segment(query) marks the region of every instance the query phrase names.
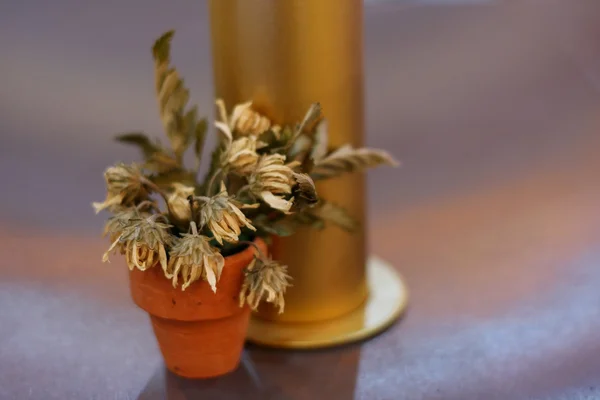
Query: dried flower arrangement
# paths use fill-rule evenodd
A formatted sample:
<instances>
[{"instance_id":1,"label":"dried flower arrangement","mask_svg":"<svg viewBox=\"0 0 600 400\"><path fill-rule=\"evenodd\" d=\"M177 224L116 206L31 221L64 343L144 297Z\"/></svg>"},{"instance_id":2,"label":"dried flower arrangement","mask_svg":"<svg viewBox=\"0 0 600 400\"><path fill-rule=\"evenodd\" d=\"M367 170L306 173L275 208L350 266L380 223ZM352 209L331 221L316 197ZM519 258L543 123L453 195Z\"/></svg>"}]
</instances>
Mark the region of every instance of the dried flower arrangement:
<instances>
[{"instance_id":1,"label":"dried flower arrangement","mask_svg":"<svg viewBox=\"0 0 600 400\"><path fill-rule=\"evenodd\" d=\"M144 271L160 264L165 277L171 280L173 286L184 290L197 281L206 281L215 293L225 264L223 258L247 247L256 236L292 235L298 226L307 224L320 229L329 221L347 230L355 229L356 223L341 207L318 197L314 181L334 178L343 174L381 165L398 165L386 151L363 148L356 149L349 145L334 149L328 148L327 125L318 103L311 105L303 120L294 126L273 124L268 117L253 110L251 102L235 105L229 114L223 101L216 100L218 141L203 179L197 181L207 129L207 120L198 118L197 107L188 107L189 93L175 68L170 65L170 45L174 32L169 31L156 40L152 50L155 66L155 81L160 117L169 142L168 147L138 132L119 135L118 141L140 147L145 161L140 164L118 164L107 169L104 174L108 195L102 203L93 203L97 213L105 209L112 213L104 230L112 242L102 260L107 261L112 250L125 254L128 268ZM254 310L262 299L271 302L283 312L285 291L289 284L286 267L271 259L257 248L254 260L247 266L239 297L241 306L247 304ZM191 146L196 162L193 170L184 165L184 154Z\"/></svg>"}]
</instances>

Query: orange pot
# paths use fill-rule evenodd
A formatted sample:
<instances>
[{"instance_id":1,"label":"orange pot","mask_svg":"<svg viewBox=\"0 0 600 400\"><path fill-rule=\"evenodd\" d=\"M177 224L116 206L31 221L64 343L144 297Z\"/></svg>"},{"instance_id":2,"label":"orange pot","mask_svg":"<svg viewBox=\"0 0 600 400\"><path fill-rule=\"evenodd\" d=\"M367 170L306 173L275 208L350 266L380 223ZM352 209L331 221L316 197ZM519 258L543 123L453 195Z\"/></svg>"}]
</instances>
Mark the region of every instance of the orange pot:
<instances>
[{"instance_id":1,"label":"orange pot","mask_svg":"<svg viewBox=\"0 0 600 400\"><path fill-rule=\"evenodd\" d=\"M173 288L170 280L165 277L159 265L142 272L136 269L130 272L130 287L133 300L138 306L149 313L155 335L167 367L172 373L189 378L205 378L223 375L236 369L240 361L250 316L249 306L239 307L239 294L243 280L243 270L251 261L256 250L250 246L242 252L226 257L221 277L217 285L217 292L213 293L208 283L201 281L195 282L183 292L180 288ZM266 255L266 245L261 238L254 241Z\"/></svg>"}]
</instances>

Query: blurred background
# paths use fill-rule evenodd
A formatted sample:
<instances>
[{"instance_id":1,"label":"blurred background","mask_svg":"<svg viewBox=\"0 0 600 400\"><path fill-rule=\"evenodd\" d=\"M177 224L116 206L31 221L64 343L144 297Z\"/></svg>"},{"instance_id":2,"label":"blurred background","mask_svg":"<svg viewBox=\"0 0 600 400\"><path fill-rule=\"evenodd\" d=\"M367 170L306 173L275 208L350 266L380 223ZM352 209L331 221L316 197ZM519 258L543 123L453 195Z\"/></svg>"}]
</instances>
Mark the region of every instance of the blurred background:
<instances>
[{"instance_id":1,"label":"blurred background","mask_svg":"<svg viewBox=\"0 0 600 400\"><path fill-rule=\"evenodd\" d=\"M390 150L405 162L403 172L382 170L372 173L370 193L375 193L387 179L399 184L387 196L369 196L374 205L399 209L501 178L507 178L545 163L569 162L576 149L590 148L599 98L600 78L600 50L598 46L600 4L594 0L366 0L365 5L365 66L367 143ZM134 149L122 147L111 140L116 132L139 130L162 136L155 103L150 48L152 41L165 30L175 27L174 61L183 74L202 113L212 114L212 79L208 22L205 2L141 0L92 2L61 0L50 2L26 0L1 2L0 9L0 32L2 95L0 99L0 175L5 187L0 216L3 220L47 227L57 224L66 229L97 229L99 221L90 214L89 202L103 198L101 171L110 163L138 156Z\"/></svg>"},{"instance_id":2,"label":"blurred background","mask_svg":"<svg viewBox=\"0 0 600 400\"><path fill-rule=\"evenodd\" d=\"M396 398L385 388L402 388L408 399L581 398L597 392L599 308L600 205L600 0L365 0L364 48L367 144L389 150L405 163L401 170L380 169L369 174L370 249L394 263L405 276L411 291L411 308L406 319L366 345L323 355L278 355L253 349L252 357L276 393L302 392L309 398L330 398L348 380L354 382L349 393L359 398ZM139 157L135 150L112 142L114 133L137 130L161 136L153 89L152 40L174 27L173 58L202 113L212 114L212 78L208 21L205 1L179 0L80 1L76 0L13 0L0 3L0 252L3 256L0 304L13 305L12 312L0 308L0 360L13 368L0 374L0 399L28 389L31 399L42 393L30 376L45 384L46 398L84 398L90 387L134 397L159 398L165 380L158 352L146 352L154 341L144 316L129 303L124 272L115 265L100 267L102 217L94 216L90 203L104 198L102 172L108 164ZM27 264L44 262L58 256L63 269L27 275ZM247 391L252 379L241 378Z\"/></svg>"}]
</instances>

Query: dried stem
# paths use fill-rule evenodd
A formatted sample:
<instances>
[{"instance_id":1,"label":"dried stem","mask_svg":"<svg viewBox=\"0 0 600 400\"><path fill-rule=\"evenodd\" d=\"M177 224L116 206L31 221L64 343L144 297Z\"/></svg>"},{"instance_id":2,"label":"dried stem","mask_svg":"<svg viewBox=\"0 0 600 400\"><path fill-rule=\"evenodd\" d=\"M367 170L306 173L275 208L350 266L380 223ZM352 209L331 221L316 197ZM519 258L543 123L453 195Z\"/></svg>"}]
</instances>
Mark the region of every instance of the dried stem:
<instances>
[{"instance_id":1,"label":"dried stem","mask_svg":"<svg viewBox=\"0 0 600 400\"><path fill-rule=\"evenodd\" d=\"M210 197L206 196L193 196L193 199L199 201L207 202L211 200Z\"/></svg>"},{"instance_id":2,"label":"dried stem","mask_svg":"<svg viewBox=\"0 0 600 400\"><path fill-rule=\"evenodd\" d=\"M145 177L141 177L141 182L149 187L160 195L167 204L168 204L168 198L165 192L161 189L153 182Z\"/></svg>"},{"instance_id":3,"label":"dried stem","mask_svg":"<svg viewBox=\"0 0 600 400\"><path fill-rule=\"evenodd\" d=\"M247 184L247 185L242 186L237 192L235 197L238 198L243 194L244 194L250 190L251 189L251 185Z\"/></svg>"},{"instance_id":4,"label":"dried stem","mask_svg":"<svg viewBox=\"0 0 600 400\"><path fill-rule=\"evenodd\" d=\"M267 258L266 256L258 246L257 244L251 241L240 241L237 243L244 244L245 244L253 246L256 250L259 256L259 258L263 260L267 260Z\"/></svg>"},{"instance_id":5,"label":"dried stem","mask_svg":"<svg viewBox=\"0 0 600 400\"><path fill-rule=\"evenodd\" d=\"M141 202L135 207L137 211L139 211L144 207L149 206L153 208L158 211L160 211L159 208L155 202L150 200L145 200Z\"/></svg>"},{"instance_id":6,"label":"dried stem","mask_svg":"<svg viewBox=\"0 0 600 400\"><path fill-rule=\"evenodd\" d=\"M194 235L198 235L198 231L195 221L191 221L190 226L191 226L192 234Z\"/></svg>"},{"instance_id":7,"label":"dried stem","mask_svg":"<svg viewBox=\"0 0 600 400\"><path fill-rule=\"evenodd\" d=\"M213 175L210 180L207 188L207 192L206 194L210 196L212 193L213 186L217 177L223 173L223 168L218 168Z\"/></svg>"},{"instance_id":8,"label":"dried stem","mask_svg":"<svg viewBox=\"0 0 600 400\"><path fill-rule=\"evenodd\" d=\"M154 214L152 217L156 218L154 219L162 218L165 223L170 224L170 221L168 217L162 213L158 213L160 214Z\"/></svg>"},{"instance_id":9,"label":"dried stem","mask_svg":"<svg viewBox=\"0 0 600 400\"><path fill-rule=\"evenodd\" d=\"M193 195L189 195L187 199L189 203L191 215L191 219L192 223L196 223L193 221L196 221L196 215L194 207L194 202L195 200Z\"/></svg>"}]
</instances>

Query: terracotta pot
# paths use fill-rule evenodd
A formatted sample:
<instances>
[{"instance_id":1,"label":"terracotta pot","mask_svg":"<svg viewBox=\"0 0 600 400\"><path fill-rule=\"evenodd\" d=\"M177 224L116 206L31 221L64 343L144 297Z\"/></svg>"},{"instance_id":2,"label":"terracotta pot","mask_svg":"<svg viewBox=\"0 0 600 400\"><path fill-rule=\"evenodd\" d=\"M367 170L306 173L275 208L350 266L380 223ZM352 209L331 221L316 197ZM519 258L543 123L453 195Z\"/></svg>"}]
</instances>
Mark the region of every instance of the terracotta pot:
<instances>
[{"instance_id":1,"label":"terracotta pot","mask_svg":"<svg viewBox=\"0 0 600 400\"><path fill-rule=\"evenodd\" d=\"M170 280L165 277L159 265L142 272L136 269L130 272L130 287L133 300L138 306L149 313L156 338L168 369L178 375L190 378L205 378L219 376L235 370L239 364L250 316L249 306L239 307L239 293L243 280L243 269L252 261L255 250L250 246L242 252L226 257L221 277L217 285L217 292L213 293L208 283L201 281L195 282L184 291L179 288L173 288ZM255 242L266 255L267 248L263 240L257 238Z\"/></svg>"}]
</instances>

